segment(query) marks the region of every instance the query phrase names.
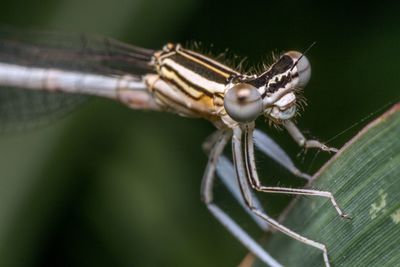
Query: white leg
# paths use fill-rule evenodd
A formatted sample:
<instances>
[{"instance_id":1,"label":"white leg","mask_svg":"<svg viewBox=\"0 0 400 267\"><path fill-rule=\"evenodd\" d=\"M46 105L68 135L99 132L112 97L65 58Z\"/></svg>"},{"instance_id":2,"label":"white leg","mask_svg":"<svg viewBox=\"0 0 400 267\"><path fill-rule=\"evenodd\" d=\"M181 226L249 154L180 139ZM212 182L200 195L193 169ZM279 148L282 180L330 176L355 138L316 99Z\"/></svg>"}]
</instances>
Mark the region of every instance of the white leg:
<instances>
[{"instance_id":1,"label":"white leg","mask_svg":"<svg viewBox=\"0 0 400 267\"><path fill-rule=\"evenodd\" d=\"M259 130L255 129L253 135L255 144L258 149L264 153L284 167L292 173L297 176L305 179L310 181L311 176L305 173L302 173L294 164L290 158L282 148L273 140L267 135Z\"/></svg>"},{"instance_id":2,"label":"white leg","mask_svg":"<svg viewBox=\"0 0 400 267\"><path fill-rule=\"evenodd\" d=\"M332 204L340 216L344 218L348 218L348 215L343 212L339 207L334 197L331 192L325 191L305 189L299 189L280 187L268 187L262 185L257 173L256 168L254 156L253 134L254 126L249 124L250 125L244 125L244 130L239 128L235 131L234 138L239 138L238 135L240 135L242 148L244 154L243 156L245 160L245 166L248 171L247 174L251 185L255 190L263 192L289 194L300 195L319 196L328 198L331 200Z\"/></svg>"},{"instance_id":3,"label":"white leg","mask_svg":"<svg viewBox=\"0 0 400 267\"><path fill-rule=\"evenodd\" d=\"M266 264L272 267L283 267L274 259L251 237L221 209L213 203L213 184L215 176L216 165L217 161L230 137L232 133L221 132L219 137L210 153L208 163L203 178L201 192L202 199L205 203L212 214L245 246L254 254Z\"/></svg>"},{"instance_id":4,"label":"white leg","mask_svg":"<svg viewBox=\"0 0 400 267\"><path fill-rule=\"evenodd\" d=\"M253 203L250 185L260 191L263 191L258 178L254 162L254 155L252 139L252 135L254 124L249 124L247 125L243 125L243 130L239 127L235 128L233 138L232 140L233 146L234 161L237 175L243 196L245 198L245 202L253 212L268 222L273 227L285 234L301 242L319 249L323 252L324 261L326 266L330 266L327 250L325 245L312 240L298 234L282 225L257 208ZM320 195L320 191L306 190L301 193L308 196L310 192L313 195L317 194ZM300 191L292 192L282 188L277 188L277 189L272 192L278 192L283 189L285 193L297 193ZM301 191L303 189L296 189ZM339 208L340 213L343 214Z\"/></svg>"},{"instance_id":5,"label":"white leg","mask_svg":"<svg viewBox=\"0 0 400 267\"><path fill-rule=\"evenodd\" d=\"M306 148L304 149L311 148L317 148L324 151L331 152L335 152L339 151L335 148L329 147L321 143L317 140L307 140L298 128L292 121L288 120L283 123L284 126L292 137L298 144L300 146Z\"/></svg>"},{"instance_id":6,"label":"white leg","mask_svg":"<svg viewBox=\"0 0 400 267\"><path fill-rule=\"evenodd\" d=\"M217 164L216 171L218 176L231 193L244 209L252 218L255 222L263 231L269 231L269 226L267 222L258 216L254 214L251 210L249 210L242 197L237 179L235 174L234 167L231 161L226 158L225 156L221 155L219 159ZM263 210L262 206L257 198L253 193L253 204L259 208L257 209Z\"/></svg>"},{"instance_id":7,"label":"white leg","mask_svg":"<svg viewBox=\"0 0 400 267\"><path fill-rule=\"evenodd\" d=\"M269 227L267 223L261 218L248 209L247 205L245 204L242 196L240 190L236 177L234 167L231 161L224 156L221 150L221 154L218 158L216 168L216 173L223 183L228 190L262 230L267 231ZM216 131L208 137L202 146L206 154L209 155L211 150L218 142L221 135L221 131ZM262 206L258 199L253 194L254 203L259 209L263 210Z\"/></svg>"}]
</instances>

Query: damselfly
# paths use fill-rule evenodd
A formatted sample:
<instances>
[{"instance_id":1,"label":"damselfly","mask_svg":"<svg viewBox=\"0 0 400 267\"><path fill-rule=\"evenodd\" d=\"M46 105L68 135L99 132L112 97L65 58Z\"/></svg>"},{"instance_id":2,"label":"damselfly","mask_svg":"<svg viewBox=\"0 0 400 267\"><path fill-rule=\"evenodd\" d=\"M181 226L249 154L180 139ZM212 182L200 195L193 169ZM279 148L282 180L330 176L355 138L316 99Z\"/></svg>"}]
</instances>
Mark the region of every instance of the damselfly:
<instances>
[{"instance_id":1,"label":"damselfly","mask_svg":"<svg viewBox=\"0 0 400 267\"><path fill-rule=\"evenodd\" d=\"M291 51L276 57L272 65L257 74L245 74L209 57L185 48L178 44L168 44L158 51L141 48L125 44L109 39L79 37L82 47L71 49L54 44L41 47L41 41L52 37L46 34L37 37L35 42L30 42L9 32L2 37L0 52L0 86L17 88L22 92L31 89L37 92L83 94L100 96L118 101L131 108L173 112L183 116L204 118L213 123L218 130L206 142L204 146L209 158L203 178L201 196L210 211L239 241L269 266L281 266L231 218L213 202L213 187L216 170L228 161L221 155L227 143L231 140L234 168L237 180L226 180L227 187L233 193L261 227L265 229L270 226L295 239L322 251L325 265L330 266L326 245L302 236L284 226L266 214L254 194L252 190L269 193L321 196L329 199L340 216L348 217L339 207L331 193L327 191L264 186L258 176L255 164L253 138L267 148L266 153L295 174L307 179L309 176L298 171L284 151L271 140L260 132L255 130L255 121L259 116L264 117L272 124L285 128L297 143L304 148L316 148L324 151L335 152L334 148L328 147L316 140L307 140L292 120L299 111L298 107L301 97L301 91L309 81L311 73L310 64L304 53Z\"/></svg>"}]
</instances>

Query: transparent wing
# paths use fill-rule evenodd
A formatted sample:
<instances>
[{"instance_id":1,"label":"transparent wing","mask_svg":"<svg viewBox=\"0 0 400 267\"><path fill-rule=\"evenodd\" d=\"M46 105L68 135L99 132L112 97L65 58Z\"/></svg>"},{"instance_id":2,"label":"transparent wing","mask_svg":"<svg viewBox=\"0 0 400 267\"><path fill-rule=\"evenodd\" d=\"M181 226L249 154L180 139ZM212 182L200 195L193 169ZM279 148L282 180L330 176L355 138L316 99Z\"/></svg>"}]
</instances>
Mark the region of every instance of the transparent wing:
<instances>
[{"instance_id":1,"label":"transparent wing","mask_svg":"<svg viewBox=\"0 0 400 267\"><path fill-rule=\"evenodd\" d=\"M76 34L48 32L24 31L6 28L0 28L0 58L2 62L39 67L60 68L66 70L72 70L109 75L113 74L118 75L129 73L147 72L152 70L148 64L155 51L126 44L113 39L94 35Z\"/></svg>"},{"instance_id":2,"label":"transparent wing","mask_svg":"<svg viewBox=\"0 0 400 267\"><path fill-rule=\"evenodd\" d=\"M48 123L67 114L81 104L87 101L88 97L81 95L71 95L59 92L55 93L51 93L43 91L34 91L0 87L0 132L5 133L28 129L37 126Z\"/></svg>"},{"instance_id":3,"label":"transparent wing","mask_svg":"<svg viewBox=\"0 0 400 267\"><path fill-rule=\"evenodd\" d=\"M139 75L153 71L149 64L154 51L133 46L108 38L99 36L79 34L70 34L50 32L23 31L11 28L0 28L0 62L30 67L49 68L110 76ZM68 112L78 105L87 100L87 96L66 94L61 92L33 91L16 88L4 87L0 83L0 130L4 131L17 129L36 124L37 122L50 121Z\"/></svg>"}]
</instances>

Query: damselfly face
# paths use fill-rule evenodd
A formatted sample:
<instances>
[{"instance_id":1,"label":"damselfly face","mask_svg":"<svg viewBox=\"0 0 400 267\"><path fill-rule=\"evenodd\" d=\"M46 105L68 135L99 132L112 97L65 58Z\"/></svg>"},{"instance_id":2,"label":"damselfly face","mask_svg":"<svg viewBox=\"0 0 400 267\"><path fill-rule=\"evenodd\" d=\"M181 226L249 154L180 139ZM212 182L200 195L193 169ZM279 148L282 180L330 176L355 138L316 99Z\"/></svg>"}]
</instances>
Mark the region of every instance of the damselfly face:
<instances>
[{"instance_id":1,"label":"damselfly face","mask_svg":"<svg viewBox=\"0 0 400 267\"><path fill-rule=\"evenodd\" d=\"M284 54L265 72L255 77L247 77L239 78L237 83L228 88L224 98L224 105L225 109L231 118L239 122L247 122L254 121L258 116L263 115L277 123L290 119L295 116L297 109L298 91L305 87L309 80L311 75L311 68L308 59L301 53L295 51L291 51Z\"/></svg>"}]
</instances>

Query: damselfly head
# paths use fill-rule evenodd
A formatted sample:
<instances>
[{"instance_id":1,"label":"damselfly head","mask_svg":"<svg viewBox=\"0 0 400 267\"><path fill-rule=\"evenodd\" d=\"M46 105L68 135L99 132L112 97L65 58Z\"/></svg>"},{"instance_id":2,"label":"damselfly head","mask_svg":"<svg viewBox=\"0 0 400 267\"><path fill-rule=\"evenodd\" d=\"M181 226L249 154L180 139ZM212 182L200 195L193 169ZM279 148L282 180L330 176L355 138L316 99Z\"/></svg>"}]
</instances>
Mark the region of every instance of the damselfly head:
<instances>
[{"instance_id":1,"label":"damselfly head","mask_svg":"<svg viewBox=\"0 0 400 267\"><path fill-rule=\"evenodd\" d=\"M274 122L279 123L285 120L293 118L296 114L297 110L297 95L301 88L305 87L309 80L311 75L311 68L308 60L302 53L291 51L284 54L267 70L263 73L257 76L240 76L232 78L232 82L225 93L224 100L224 106L226 111L231 118L238 122L250 122L256 120L259 115L263 114Z\"/></svg>"}]
</instances>

